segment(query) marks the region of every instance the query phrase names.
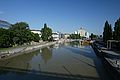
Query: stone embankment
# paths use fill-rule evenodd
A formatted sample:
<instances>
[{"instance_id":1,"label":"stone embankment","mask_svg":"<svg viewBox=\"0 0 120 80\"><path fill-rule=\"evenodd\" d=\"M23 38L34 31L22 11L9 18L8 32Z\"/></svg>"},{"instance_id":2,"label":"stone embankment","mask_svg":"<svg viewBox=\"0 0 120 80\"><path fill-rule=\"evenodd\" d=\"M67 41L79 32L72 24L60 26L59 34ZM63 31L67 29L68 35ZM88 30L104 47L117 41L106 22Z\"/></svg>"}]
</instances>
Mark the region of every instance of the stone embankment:
<instances>
[{"instance_id":1,"label":"stone embankment","mask_svg":"<svg viewBox=\"0 0 120 80\"><path fill-rule=\"evenodd\" d=\"M22 54L27 53L40 49L40 48L48 46L53 45L57 43L61 43L68 42L77 41L74 39L61 39L58 41L51 42L47 42L37 43L38 44L34 43L31 45L25 46L21 47L23 46L15 48L7 50L6 50L2 51L4 50L0 51L0 59L6 59Z\"/></svg>"},{"instance_id":2,"label":"stone embankment","mask_svg":"<svg viewBox=\"0 0 120 80\"><path fill-rule=\"evenodd\" d=\"M53 41L55 42L49 42L42 44L38 44L31 46L24 47L9 49L11 50L1 51L0 54L0 59L4 59L12 57L19 55L23 53L28 53L41 48L52 45L56 44L58 41Z\"/></svg>"}]
</instances>

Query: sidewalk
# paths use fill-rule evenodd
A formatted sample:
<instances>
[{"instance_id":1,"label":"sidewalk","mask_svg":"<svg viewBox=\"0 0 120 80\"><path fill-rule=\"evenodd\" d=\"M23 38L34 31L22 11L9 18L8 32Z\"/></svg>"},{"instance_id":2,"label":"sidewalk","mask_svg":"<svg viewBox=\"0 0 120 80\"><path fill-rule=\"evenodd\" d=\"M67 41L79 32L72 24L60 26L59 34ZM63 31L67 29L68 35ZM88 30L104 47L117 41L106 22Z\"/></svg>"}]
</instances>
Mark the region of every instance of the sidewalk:
<instances>
[{"instance_id":1,"label":"sidewalk","mask_svg":"<svg viewBox=\"0 0 120 80\"><path fill-rule=\"evenodd\" d=\"M109 74L113 77L114 80L120 80L120 54L114 51L109 50L103 46L96 43L93 43L92 46L94 50L95 51L97 56L101 59L104 66L104 67L108 73Z\"/></svg>"}]
</instances>

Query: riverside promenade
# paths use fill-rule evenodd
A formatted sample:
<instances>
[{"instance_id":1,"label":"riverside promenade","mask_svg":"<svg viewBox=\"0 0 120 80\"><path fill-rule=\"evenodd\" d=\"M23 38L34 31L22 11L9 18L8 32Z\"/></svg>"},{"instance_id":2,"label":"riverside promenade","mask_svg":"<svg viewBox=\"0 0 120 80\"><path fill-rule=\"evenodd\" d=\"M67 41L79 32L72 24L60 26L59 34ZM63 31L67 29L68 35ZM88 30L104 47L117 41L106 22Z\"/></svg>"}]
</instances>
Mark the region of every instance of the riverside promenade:
<instances>
[{"instance_id":1,"label":"riverside promenade","mask_svg":"<svg viewBox=\"0 0 120 80\"><path fill-rule=\"evenodd\" d=\"M104 66L104 67L114 80L120 80L120 53L117 53L113 51L109 50L103 46L99 44L95 43L93 43L92 46L94 50L95 51L97 56L99 57L97 58L100 58Z\"/></svg>"},{"instance_id":2,"label":"riverside promenade","mask_svg":"<svg viewBox=\"0 0 120 80\"><path fill-rule=\"evenodd\" d=\"M105 67L108 72L110 72L111 76L116 80L120 80L120 54L117 53L112 51L102 50L102 54L106 57L103 58L103 62L106 66Z\"/></svg>"}]
</instances>

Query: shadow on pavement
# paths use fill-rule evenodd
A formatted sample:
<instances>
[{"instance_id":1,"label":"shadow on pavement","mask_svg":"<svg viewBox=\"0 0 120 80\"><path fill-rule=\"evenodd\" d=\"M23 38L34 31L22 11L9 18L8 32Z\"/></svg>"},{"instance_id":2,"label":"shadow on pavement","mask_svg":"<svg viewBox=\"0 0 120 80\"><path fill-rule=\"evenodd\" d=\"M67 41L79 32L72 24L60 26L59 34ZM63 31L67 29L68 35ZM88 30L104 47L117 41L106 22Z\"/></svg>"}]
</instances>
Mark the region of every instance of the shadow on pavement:
<instances>
[{"instance_id":1,"label":"shadow on pavement","mask_svg":"<svg viewBox=\"0 0 120 80\"><path fill-rule=\"evenodd\" d=\"M75 75L63 74L57 73L45 72L41 71L29 70L20 69L7 67L0 67L0 79L5 80L100 80L98 78L86 76L79 75Z\"/></svg>"}]
</instances>

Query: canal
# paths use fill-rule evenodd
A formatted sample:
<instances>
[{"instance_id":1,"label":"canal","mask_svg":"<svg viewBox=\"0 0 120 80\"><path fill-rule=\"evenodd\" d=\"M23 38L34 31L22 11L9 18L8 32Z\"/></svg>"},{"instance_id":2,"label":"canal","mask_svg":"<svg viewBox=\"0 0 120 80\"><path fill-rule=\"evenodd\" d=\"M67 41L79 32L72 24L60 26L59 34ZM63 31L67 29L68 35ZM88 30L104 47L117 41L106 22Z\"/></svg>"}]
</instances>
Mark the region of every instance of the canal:
<instances>
[{"instance_id":1,"label":"canal","mask_svg":"<svg viewBox=\"0 0 120 80\"><path fill-rule=\"evenodd\" d=\"M67 43L57 44L45 47L35 51L34 52L26 53L4 60L0 60L0 80L62 80L60 79L67 80L110 80L109 75L108 76L100 60L95 54L91 46L89 45L80 45L80 43L78 42L71 42Z\"/></svg>"}]
</instances>

